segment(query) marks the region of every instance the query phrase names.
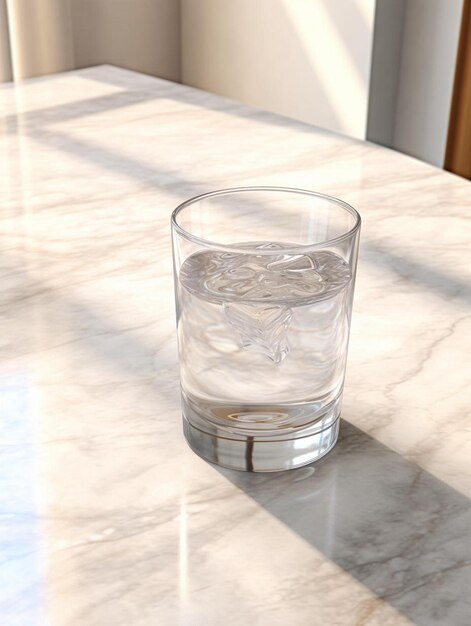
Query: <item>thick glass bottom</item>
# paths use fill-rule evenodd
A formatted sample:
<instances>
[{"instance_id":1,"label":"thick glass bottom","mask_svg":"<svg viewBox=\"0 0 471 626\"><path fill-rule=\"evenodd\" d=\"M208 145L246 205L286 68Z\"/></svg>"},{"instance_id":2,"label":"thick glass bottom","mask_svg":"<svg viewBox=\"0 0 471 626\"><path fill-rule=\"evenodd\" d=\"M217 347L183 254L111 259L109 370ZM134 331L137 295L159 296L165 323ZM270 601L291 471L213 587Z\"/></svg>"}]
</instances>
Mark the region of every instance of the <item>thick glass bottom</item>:
<instances>
[{"instance_id":1,"label":"thick glass bottom","mask_svg":"<svg viewBox=\"0 0 471 626\"><path fill-rule=\"evenodd\" d=\"M334 446L338 438L340 402L335 405L336 414L332 415L332 407L328 415L318 421L329 424L324 429L313 432L312 426L285 435L269 436L244 435L238 434L236 438L232 438L224 431L213 426L210 433L192 424L183 414L183 427L186 440L194 452L209 462L231 469L253 472L272 472L293 469L307 465L326 455Z\"/></svg>"}]
</instances>

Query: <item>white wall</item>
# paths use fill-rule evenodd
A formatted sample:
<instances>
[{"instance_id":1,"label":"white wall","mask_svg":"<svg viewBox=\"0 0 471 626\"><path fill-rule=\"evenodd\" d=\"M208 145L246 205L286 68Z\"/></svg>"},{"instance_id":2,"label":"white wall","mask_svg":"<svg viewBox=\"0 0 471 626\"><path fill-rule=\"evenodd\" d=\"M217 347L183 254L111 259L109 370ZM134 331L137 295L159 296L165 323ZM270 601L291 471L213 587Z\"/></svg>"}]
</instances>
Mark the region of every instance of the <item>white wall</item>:
<instances>
[{"instance_id":1,"label":"white wall","mask_svg":"<svg viewBox=\"0 0 471 626\"><path fill-rule=\"evenodd\" d=\"M183 82L322 127L364 139L366 133L375 0L182 0L182 76Z\"/></svg>"},{"instance_id":2,"label":"white wall","mask_svg":"<svg viewBox=\"0 0 471 626\"><path fill-rule=\"evenodd\" d=\"M454 72L461 17L462 0L406 0L404 18L401 58L392 147L438 166L443 166L454 76Z\"/></svg>"}]
</instances>

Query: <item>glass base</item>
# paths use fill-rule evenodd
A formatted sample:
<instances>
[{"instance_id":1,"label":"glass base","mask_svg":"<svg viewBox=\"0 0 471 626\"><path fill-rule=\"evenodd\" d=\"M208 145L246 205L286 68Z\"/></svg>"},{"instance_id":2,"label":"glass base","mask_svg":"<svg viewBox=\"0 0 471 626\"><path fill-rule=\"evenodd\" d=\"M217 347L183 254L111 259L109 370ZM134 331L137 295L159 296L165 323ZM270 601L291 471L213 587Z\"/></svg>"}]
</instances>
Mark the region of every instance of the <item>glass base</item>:
<instances>
[{"instance_id":1,"label":"glass base","mask_svg":"<svg viewBox=\"0 0 471 626\"><path fill-rule=\"evenodd\" d=\"M209 462L231 469L253 472L274 472L298 468L314 462L327 454L334 446L337 440L339 431L339 414L329 421L329 426L313 434L311 428L304 430L312 432L304 435L302 430L297 431L292 438L270 437L261 438L249 435L236 438L229 438L226 432L207 433L196 427L183 415L183 427L186 440L194 452Z\"/></svg>"}]
</instances>

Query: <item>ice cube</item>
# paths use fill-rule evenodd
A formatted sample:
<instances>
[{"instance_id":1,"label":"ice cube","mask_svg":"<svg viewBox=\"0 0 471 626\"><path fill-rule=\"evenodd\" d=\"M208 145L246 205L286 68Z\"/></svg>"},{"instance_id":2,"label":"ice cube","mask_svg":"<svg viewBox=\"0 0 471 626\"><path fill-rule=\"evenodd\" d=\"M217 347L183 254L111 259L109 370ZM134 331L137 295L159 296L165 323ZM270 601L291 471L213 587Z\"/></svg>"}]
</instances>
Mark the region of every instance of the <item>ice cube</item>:
<instances>
[{"instance_id":1,"label":"ice cube","mask_svg":"<svg viewBox=\"0 0 471 626\"><path fill-rule=\"evenodd\" d=\"M287 332L292 316L291 308L280 305L270 305L246 303L227 303L223 304L224 312L229 323L237 333L240 346L247 350L265 355L277 364L282 362L289 353L289 346L287 336Z\"/></svg>"}]
</instances>

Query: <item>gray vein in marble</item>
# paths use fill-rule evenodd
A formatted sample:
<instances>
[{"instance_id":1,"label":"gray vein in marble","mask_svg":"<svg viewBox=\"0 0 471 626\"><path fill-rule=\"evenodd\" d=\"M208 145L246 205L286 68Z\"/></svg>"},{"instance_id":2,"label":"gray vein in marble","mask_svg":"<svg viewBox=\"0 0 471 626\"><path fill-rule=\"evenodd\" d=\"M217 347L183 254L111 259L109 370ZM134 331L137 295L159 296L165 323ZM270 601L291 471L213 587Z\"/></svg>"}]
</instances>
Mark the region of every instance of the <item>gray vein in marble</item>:
<instances>
[{"instance_id":1,"label":"gray vein in marble","mask_svg":"<svg viewBox=\"0 0 471 626\"><path fill-rule=\"evenodd\" d=\"M371 263L397 275L402 280L408 283L412 283L421 288L429 291L436 292L441 296L456 299L471 306L471 294L468 281L459 279L455 274L445 272L441 269L426 264L403 253L398 254L394 249L368 241L362 246L361 260Z\"/></svg>"},{"instance_id":2,"label":"gray vein in marble","mask_svg":"<svg viewBox=\"0 0 471 626\"><path fill-rule=\"evenodd\" d=\"M456 332L459 326L463 321L471 319L471 314L457 319L450 326L445 328L443 332L429 343L425 348L421 355L417 355L417 362L411 370L404 373L400 379L391 382L386 385L385 384L384 393L392 402L392 393L400 386L410 381L416 376L422 372L437 347Z\"/></svg>"}]
</instances>

